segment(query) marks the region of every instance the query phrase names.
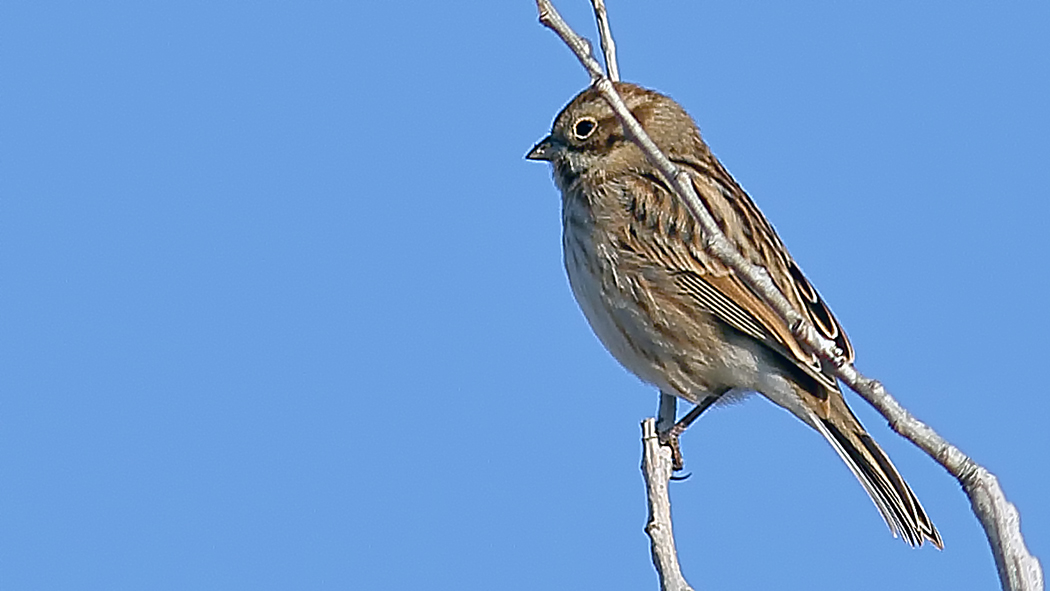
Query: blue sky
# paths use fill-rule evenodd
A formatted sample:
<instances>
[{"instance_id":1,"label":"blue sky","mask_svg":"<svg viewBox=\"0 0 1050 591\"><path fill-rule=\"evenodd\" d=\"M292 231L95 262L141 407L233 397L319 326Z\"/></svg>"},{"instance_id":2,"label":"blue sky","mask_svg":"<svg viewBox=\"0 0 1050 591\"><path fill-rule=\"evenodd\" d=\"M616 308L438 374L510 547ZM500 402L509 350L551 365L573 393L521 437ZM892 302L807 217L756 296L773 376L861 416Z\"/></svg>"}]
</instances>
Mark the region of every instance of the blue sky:
<instances>
[{"instance_id":1,"label":"blue sky","mask_svg":"<svg viewBox=\"0 0 1050 591\"><path fill-rule=\"evenodd\" d=\"M569 292L561 265L559 201L546 167L522 158L587 78L567 49L537 22L531 1L299 3L195 2L3 3L0 12L0 403L0 585L5 589L656 589L644 526L638 421L655 411L657 394L621 369L593 337ZM670 93L692 113L713 149L765 212L854 339L859 369L883 381L904 405L999 476L1037 556L1049 557L1047 352L1050 236L1050 5L1044 2L629 2L610 1L623 78ZM697 588L989 589L998 585L985 538L956 482L852 396L854 408L912 485L944 536L946 550L913 550L891 537L859 485L821 438L760 397L708 413L682 440L691 479L671 488L684 573ZM561 0L557 6L578 30L594 38L587 1Z\"/></svg>"}]
</instances>

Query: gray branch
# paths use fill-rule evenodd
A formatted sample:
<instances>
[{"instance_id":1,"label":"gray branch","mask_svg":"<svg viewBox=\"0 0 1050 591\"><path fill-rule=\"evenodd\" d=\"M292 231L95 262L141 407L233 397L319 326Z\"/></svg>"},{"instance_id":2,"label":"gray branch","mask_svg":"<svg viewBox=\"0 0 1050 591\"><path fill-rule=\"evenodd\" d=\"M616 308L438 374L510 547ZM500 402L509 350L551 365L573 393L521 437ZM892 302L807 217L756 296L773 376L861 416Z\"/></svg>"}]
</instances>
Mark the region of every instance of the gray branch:
<instances>
[{"instance_id":1,"label":"gray branch","mask_svg":"<svg viewBox=\"0 0 1050 591\"><path fill-rule=\"evenodd\" d=\"M620 80L615 45L612 35L604 0L591 0L597 23L600 35L601 47L602 47L607 74L609 79L615 82Z\"/></svg>"},{"instance_id":2,"label":"gray branch","mask_svg":"<svg viewBox=\"0 0 1050 591\"><path fill-rule=\"evenodd\" d=\"M697 196L687 173L680 171L663 155L631 113L589 50L590 44L571 29L556 11L549 0L537 0L540 22L555 32L572 50L591 77L592 83L609 103L629 136L642 150L668 181L703 230L703 247L729 267L786 322L801 343L811 351L834 365L835 375L877 409L887 420L892 429L922 449L957 479L970 499L972 508L984 528L995 559L1002 587L1007 591L1043 591L1043 575L1039 561L1029 553L1020 530L1018 514L1015 507L1007 501L998 481L993 475L904 409L878 381L861 375L833 342L822 337L813 326L794 310L763 269L753 265L742 257L723 235L709 212Z\"/></svg>"},{"instance_id":3,"label":"gray branch","mask_svg":"<svg viewBox=\"0 0 1050 591\"><path fill-rule=\"evenodd\" d=\"M649 417L641 423L643 451L641 467L646 485L648 502L649 516L645 530L650 539L652 559L660 580L661 591L693 591L683 577L678 561L672 527L671 510L668 485L672 472L672 454L669 448L661 444L654 419Z\"/></svg>"}]
</instances>

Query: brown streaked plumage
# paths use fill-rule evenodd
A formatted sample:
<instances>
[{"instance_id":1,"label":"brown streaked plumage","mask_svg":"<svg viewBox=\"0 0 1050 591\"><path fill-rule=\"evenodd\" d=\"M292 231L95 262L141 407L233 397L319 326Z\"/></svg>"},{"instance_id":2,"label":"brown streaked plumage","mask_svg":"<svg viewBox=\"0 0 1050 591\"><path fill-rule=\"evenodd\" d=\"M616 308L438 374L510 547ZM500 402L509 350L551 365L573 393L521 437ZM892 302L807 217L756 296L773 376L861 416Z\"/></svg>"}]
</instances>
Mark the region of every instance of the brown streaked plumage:
<instances>
[{"instance_id":1,"label":"brown streaked plumage","mask_svg":"<svg viewBox=\"0 0 1050 591\"><path fill-rule=\"evenodd\" d=\"M595 333L610 352L634 374L665 392L695 403L723 395L756 391L790 411L823 435L863 485L891 529L914 546L928 540L940 548L942 539L908 485L849 409L833 375L821 360L806 352L783 321L727 267L703 250L697 224L660 174L625 133L609 106L594 88L580 93L556 118L551 134L534 147L526 158L549 161L563 198L563 244L566 268L574 294ZM853 350L842 328L754 203L709 150L691 117L670 98L632 84L616 83L618 92L663 153L692 177L695 190L730 241L748 261L765 268L792 306L853 359Z\"/></svg>"}]
</instances>

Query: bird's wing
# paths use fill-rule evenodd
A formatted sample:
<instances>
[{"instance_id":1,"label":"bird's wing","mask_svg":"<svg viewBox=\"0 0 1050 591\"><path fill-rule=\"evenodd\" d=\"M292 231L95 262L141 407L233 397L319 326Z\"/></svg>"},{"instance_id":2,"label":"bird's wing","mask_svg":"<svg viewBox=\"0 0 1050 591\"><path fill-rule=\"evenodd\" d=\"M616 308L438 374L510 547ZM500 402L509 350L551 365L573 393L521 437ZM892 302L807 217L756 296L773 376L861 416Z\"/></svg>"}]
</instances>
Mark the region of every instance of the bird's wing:
<instances>
[{"instance_id":1,"label":"bird's wing","mask_svg":"<svg viewBox=\"0 0 1050 591\"><path fill-rule=\"evenodd\" d=\"M639 186L626 188L632 202L627 207L635 222L635 229L628 231L647 235L645 240L632 239L633 247L670 271L678 288L700 307L733 327L763 343L833 391L839 391L831 368L805 349L775 312L730 269L703 250L698 224L659 176L647 172L633 179ZM835 342L851 362L854 355L850 342L829 308L792 258L772 227L745 192L713 157L700 161L692 158L673 161L690 173L697 193L730 241L744 257L752 263L765 268L780 291L800 314L812 323L823 336ZM644 191L641 185L652 187L654 181L663 191ZM651 203L638 196L649 196Z\"/></svg>"},{"instance_id":2,"label":"bird's wing","mask_svg":"<svg viewBox=\"0 0 1050 591\"><path fill-rule=\"evenodd\" d=\"M689 298L693 305L770 348L816 381L810 385L801 384L800 401L812 413L810 423L825 437L862 484L895 535L900 535L912 545L919 545L926 539L943 548L939 533L900 474L848 408L829 366L805 351L786 324L733 271L702 249L699 226L658 174L646 170L625 181L624 196L629 220L620 242L625 251L641 256L647 266L657 266L673 279L670 287ZM705 163L679 159L675 163L690 171L696 191L728 239L747 260L764 268L786 299L826 337L834 341L852 361L854 353L848 339L826 304L798 267L767 220L713 156Z\"/></svg>"}]
</instances>

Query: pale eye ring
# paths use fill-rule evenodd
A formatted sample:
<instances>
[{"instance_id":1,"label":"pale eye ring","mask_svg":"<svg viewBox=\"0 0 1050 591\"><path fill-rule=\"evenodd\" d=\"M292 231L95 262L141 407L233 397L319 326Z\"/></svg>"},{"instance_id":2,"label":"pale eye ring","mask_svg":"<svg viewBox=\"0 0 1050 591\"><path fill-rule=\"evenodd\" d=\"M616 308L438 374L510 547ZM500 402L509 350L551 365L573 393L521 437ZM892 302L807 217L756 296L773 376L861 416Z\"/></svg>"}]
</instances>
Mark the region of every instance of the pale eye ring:
<instances>
[{"instance_id":1,"label":"pale eye ring","mask_svg":"<svg viewBox=\"0 0 1050 591\"><path fill-rule=\"evenodd\" d=\"M597 121L591 117L583 117L575 122L572 129L574 137L578 140L584 140L591 136L597 128Z\"/></svg>"}]
</instances>

